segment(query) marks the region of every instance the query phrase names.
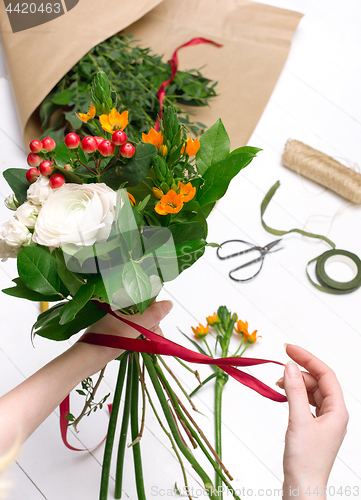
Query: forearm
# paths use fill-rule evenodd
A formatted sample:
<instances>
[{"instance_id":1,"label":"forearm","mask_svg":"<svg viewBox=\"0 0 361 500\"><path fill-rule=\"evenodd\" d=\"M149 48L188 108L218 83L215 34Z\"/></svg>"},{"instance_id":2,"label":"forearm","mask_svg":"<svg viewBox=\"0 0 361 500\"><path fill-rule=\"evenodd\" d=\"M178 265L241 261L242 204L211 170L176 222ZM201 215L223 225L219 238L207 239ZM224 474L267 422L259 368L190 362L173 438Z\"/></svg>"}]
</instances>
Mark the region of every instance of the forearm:
<instances>
[{"instance_id":1,"label":"forearm","mask_svg":"<svg viewBox=\"0 0 361 500\"><path fill-rule=\"evenodd\" d=\"M99 371L112 359L121 353L113 349L100 347L82 343L76 343L75 345L49 363L18 386L0 398L0 456L4 455L15 442L20 433L22 444L63 400L79 382Z\"/></svg>"},{"instance_id":2,"label":"forearm","mask_svg":"<svg viewBox=\"0 0 361 500\"><path fill-rule=\"evenodd\" d=\"M326 500L327 482L320 480L311 479L310 481L304 480L300 481L296 480L290 480L286 477L283 484L283 500L309 500L322 498L322 500Z\"/></svg>"}]
</instances>

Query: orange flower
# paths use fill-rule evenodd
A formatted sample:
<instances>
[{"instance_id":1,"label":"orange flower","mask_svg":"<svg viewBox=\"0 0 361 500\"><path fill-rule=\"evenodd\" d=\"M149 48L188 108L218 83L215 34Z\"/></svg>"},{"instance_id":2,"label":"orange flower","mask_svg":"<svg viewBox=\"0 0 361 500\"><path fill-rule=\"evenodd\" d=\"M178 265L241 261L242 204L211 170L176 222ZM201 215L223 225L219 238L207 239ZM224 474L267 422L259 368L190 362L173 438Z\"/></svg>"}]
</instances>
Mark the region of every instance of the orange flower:
<instances>
[{"instance_id":1,"label":"orange flower","mask_svg":"<svg viewBox=\"0 0 361 500\"><path fill-rule=\"evenodd\" d=\"M178 189L181 191L179 193L182 198L183 202L187 202L192 200L194 197L196 192L196 188L192 186L192 185L189 181L187 184L183 184L183 183L179 181L178 185Z\"/></svg>"},{"instance_id":2,"label":"orange flower","mask_svg":"<svg viewBox=\"0 0 361 500\"><path fill-rule=\"evenodd\" d=\"M213 326L220 323L220 320L217 314L214 311L213 315L206 317L206 318L208 325Z\"/></svg>"},{"instance_id":3,"label":"orange flower","mask_svg":"<svg viewBox=\"0 0 361 500\"><path fill-rule=\"evenodd\" d=\"M202 324L198 324L200 325L196 327L191 327L196 338L199 339L203 339L209 332L209 327L208 323L207 326L203 326Z\"/></svg>"},{"instance_id":4,"label":"orange flower","mask_svg":"<svg viewBox=\"0 0 361 500\"><path fill-rule=\"evenodd\" d=\"M133 207L134 205L135 207L136 203L134 196L131 193L127 192L129 199Z\"/></svg>"},{"instance_id":5,"label":"orange flower","mask_svg":"<svg viewBox=\"0 0 361 500\"><path fill-rule=\"evenodd\" d=\"M190 138L187 139L182 148L181 153L183 154L185 151L186 155L191 156L195 155L198 151L200 147L200 142L199 144L198 136L194 141Z\"/></svg>"},{"instance_id":6,"label":"orange flower","mask_svg":"<svg viewBox=\"0 0 361 500\"><path fill-rule=\"evenodd\" d=\"M252 344L255 343L258 338L261 338L261 336L257 336L257 330L255 330L251 335L248 331L248 321L244 322L240 320L238 320L235 327L234 326L235 331L243 336L243 340L248 343Z\"/></svg>"},{"instance_id":7,"label":"orange flower","mask_svg":"<svg viewBox=\"0 0 361 500\"><path fill-rule=\"evenodd\" d=\"M164 138L161 132L157 132L154 128L151 128L150 132L148 134L142 133L142 138L143 142L148 143L155 145L158 149L163 143Z\"/></svg>"},{"instance_id":8,"label":"orange flower","mask_svg":"<svg viewBox=\"0 0 361 500\"><path fill-rule=\"evenodd\" d=\"M114 107L108 115L104 114L99 117L99 119L103 129L110 133L120 130L124 130L129 123L128 118L128 111L124 111L120 114Z\"/></svg>"},{"instance_id":9,"label":"orange flower","mask_svg":"<svg viewBox=\"0 0 361 500\"><path fill-rule=\"evenodd\" d=\"M182 197L173 190L170 190L166 195L162 196L160 202L155 205L155 210L158 214L162 215L166 215L169 213L174 214L179 212L183 207L183 201Z\"/></svg>"},{"instance_id":10,"label":"orange flower","mask_svg":"<svg viewBox=\"0 0 361 500\"><path fill-rule=\"evenodd\" d=\"M160 189L156 187L153 187L153 194L157 199L161 199L164 195L163 191Z\"/></svg>"},{"instance_id":11,"label":"orange flower","mask_svg":"<svg viewBox=\"0 0 361 500\"><path fill-rule=\"evenodd\" d=\"M83 122L87 122L95 117L96 111L96 109L92 102L89 110L86 114L82 113L75 113L78 118Z\"/></svg>"}]
</instances>

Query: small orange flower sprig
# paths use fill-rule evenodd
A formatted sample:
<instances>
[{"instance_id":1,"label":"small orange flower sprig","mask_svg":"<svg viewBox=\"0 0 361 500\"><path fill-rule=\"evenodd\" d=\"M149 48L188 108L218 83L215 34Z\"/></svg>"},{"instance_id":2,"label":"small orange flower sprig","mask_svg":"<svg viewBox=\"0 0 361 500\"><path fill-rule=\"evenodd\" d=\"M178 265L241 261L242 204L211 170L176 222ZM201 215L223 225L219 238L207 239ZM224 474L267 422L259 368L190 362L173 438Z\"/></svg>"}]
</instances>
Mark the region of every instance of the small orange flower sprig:
<instances>
[{"instance_id":1,"label":"small orange flower sprig","mask_svg":"<svg viewBox=\"0 0 361 500\"><path fill-rule=\"evenodd\" d=\"M194 140L186 137L186 128L180 124L173 108L165 108L159 131L153 128L147 133L142 134L142 142L153 144L157 149L157 154L153 159L153 167L150 172L148 178L153 184L152 190L155 213L164 217L159 219L161 225L169 225L172 218L182 210L185 204L195 199L197 189L193 182L200 178L193 163L200 146L198 138Z\"/></svg>"},{"instance_id":2,"label":"small orange flower sprig","mask_svg":"<svg viewBox=\"0 0 361 500\"><path fill-rule=\"evenodd\" d=\"M234 328L234 331L242 336L242 340L240 345L235 354L236 356L240 350L245 343L245 346L243 350L239 356L242 356L243 354L250 345L255 343L256 342L258 338L262 338L261 336L257 336L257 330L254 330L252 334L249 333L248 328L248 323L247 321L243 322L242 320L238 320Z\"/></svg>"},{"instance_id":3,"label":"small orange flower sprig","mask_svg":"<svg viewBox=\"0 0 361 500\"><path fill-rule=\"evenodd\" d=\"M201 347L200 343L203 342L210 357L216 357L218 343L221 349L221 358L229 357L229 345L234 331L242 335L242 341L236 353L232 357L236 356L242 346L246 341L246 346L238 356L242 356L246 349L259 338L256 330L250 335L248 331L248 323L239 320L236 313L231 313L226 306L220 306L216 312L206 318L207 322L206 327L201 324L196 327L192 327L195 337L199 342L189 339L198 349L202 354L207 355L207 352ZM213 373L195 388L189 395L191 397L195 394L206 384L213 379L215 379L215 433L216 439L215 446L215 450L220 458L222 454L221 423L222 419L222 400L223 390L230 376L217 366L212 366ZM206 337L209 333L210 327L215 330L216 336L216 341L213 354L207 342ZM216 481L216 487L220 485Z\"/></svg>"}]
</instances>

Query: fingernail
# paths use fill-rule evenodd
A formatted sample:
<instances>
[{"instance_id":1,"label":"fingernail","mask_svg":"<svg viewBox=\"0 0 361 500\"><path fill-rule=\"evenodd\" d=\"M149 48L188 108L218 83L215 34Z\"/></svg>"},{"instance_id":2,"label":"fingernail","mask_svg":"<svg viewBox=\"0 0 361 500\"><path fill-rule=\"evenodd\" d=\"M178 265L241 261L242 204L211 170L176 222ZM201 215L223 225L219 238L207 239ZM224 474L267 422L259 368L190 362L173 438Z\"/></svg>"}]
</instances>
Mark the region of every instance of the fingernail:
<instances>
[{"instance_id":1,"label":"fingernail","mask_svg":"<svg viewBox=\"0 0 361 500\"><path fill-rule=\"evenodd\" d=\"M287 348L290 344L289 343L285 343L284 346L284 347L287 351Z\"/></svg>"},{"instance_id":2,"label":"fingernail","mask_svg":"<svg viewBox=\"0 0 361 500\"><path fill-rule=\"evenodd\" d=\"M286 365L286 372L289 377L293 378L298 377L300 376L300 372L298 367L296 363L292 361L288 361Z\"/></svg>"},{"instance_id":3,"label":"fingernail","mask_svg":"<svg viewBox=\"0 0 361 500\"><path fill-rule=\"evenodd\" d=\"M284 377L281 377L275 384L276 386L280 386L279 385L282 381L283 383Z\"/></svg>"}]
</instances>

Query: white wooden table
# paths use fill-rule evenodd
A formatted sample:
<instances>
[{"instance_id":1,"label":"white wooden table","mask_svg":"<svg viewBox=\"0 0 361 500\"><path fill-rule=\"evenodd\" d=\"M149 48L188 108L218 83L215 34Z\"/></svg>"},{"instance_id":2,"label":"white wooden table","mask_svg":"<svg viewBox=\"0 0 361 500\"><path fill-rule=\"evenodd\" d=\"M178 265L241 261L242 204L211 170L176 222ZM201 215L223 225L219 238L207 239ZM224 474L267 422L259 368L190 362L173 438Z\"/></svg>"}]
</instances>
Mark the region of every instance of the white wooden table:
<instances>
[{"instance_id":1,"label":"white wooden table","mask_svg":"<svg viewBox=\"0 0 361 500\"><path fill-rule=\"evenodd\" d=\"M267 221L271 226L283 229L307 226L308 230L328 235L338 246L361 255L361 209L282 167L280 158L287 138L298 139L352 166L361 162L361 32L360 28L361 4L358 0L308 0L268 0L270 4L306 13L295 34L290 55L274 92L249 144L263 149L258 158L234 180L228 192L211 215L209 240L219 242L231 238L241 238L264 245L273 239L261 227L259 209L265 193L278 178L282 184L267 212ZM262 272L254 281L247 284L232 283L228 278L229 263L219 263L213 248L189 271L167 285L160 297L174 300L174 309L162 326L168 338L188 345L176 327L189 334L191 327L225 303L263 337L247 351L249 356L288 361L283 346L284 342L302 345L328 363L336 372L342 385L350 415L349 431L334 466L329 484L335 487L334 498L342 498L339 487L361 487L361 396L360 390L361 368L360 306L361 290L349 295L335 296L321 293L311 286L305 275L306 262L326 249L324 244L310 241L298 235L284 237L284 249L267 258ZM223 422L224 461L234 476L235 488L244 488L243 499L261 496L282 497L273 491L282 486L282 457L288 413L287 405L271 402L230 379L224 393ZM11 499L41 500L97 500L104 444L92 452L72 453L61 442L56 410L28 441L9 473L14 484ZM38 305L3 295L1 296L0 395L8 391L68 347L71 342L55 343L37 337L34 350L30 341L30 328L38 313ZM146 487L149 499L162 495L168 498L175 482L182 484L181 471L148 406L146 431L142 443ZM2 53L0 51L0 169L25 166L25 153ZM79 435L70 434L70 441L75 446L85 445L90 448L100 442L105 435L108 418L105 411L83 421ZM197 419L204 430L213 438L213 387L211 383L194 399L198 408L206 416ZM136 500L132 456L129 451L125 469L124 497ZM248 371L272 386L281 375L281 367L263 366ZM5 289L17 275L15 259L0 264L0 286ZM102 395L113 390L117 367L115 362L107 368ZM196 386L193 376L171 362L188 391ZM6 182L0 178L0 198L10 194ZM0 222L8 220L11 215L0 202ZM72 407L76 413L80 408L81 400L73 396ZM207 376L210 369L200 368L201 375ZM111 479L110 492L115 487Z\"/></svg>"}]
</instances>

